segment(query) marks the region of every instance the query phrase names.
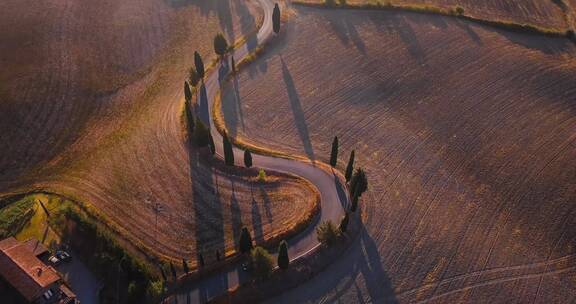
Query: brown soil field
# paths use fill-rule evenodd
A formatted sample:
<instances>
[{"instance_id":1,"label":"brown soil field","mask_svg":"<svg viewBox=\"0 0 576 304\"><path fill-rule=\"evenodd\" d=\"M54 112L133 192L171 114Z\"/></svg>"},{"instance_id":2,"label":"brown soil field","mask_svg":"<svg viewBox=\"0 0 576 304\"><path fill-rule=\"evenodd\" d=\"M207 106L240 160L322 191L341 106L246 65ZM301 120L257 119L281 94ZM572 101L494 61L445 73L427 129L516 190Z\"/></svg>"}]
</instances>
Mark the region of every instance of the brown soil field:
<instances>
[{"instance_id":1,"label":"brown soil field","mask_svg":"<svg viewBox=\"0 0 576 304\"><path fill-rule=\"evenodd\" d=\"M216 32L224 32L231 42L254 32L263 15L254 2L239 0L196 1L133 0L121 1L103 0L87 3L75 0L33 1L9 1L0 2L0 27L4 29L0 34L0 64L4 67L0 72L0 137L4 144L0 157L0 195L32 190L43 190L60 194L91 205L129 239L161 255L195 260L198 251L204 251L212 257L215 250L230 251L242 225L250 226L257 240L264 240L282 231L288 224L301 221L316 202L315 188L299 178L269 172L269 182L254 186L247 175L255 176L256 172L230 172L222 169L221 164L202 157L202 151L190 147L185 135L182 119L183 103L182 87L189 67L193 66L193 51L199 50L207 66L213 57L212 40ZM155 213L155 204L160 203L161 212Z\"/></svg>"},{"instance_id":2,"label":"brown soil field","mask_svg":"<svg viewBox=\"0 0 576 304\"><path fill-rule=\"evenodd\" d=\"M565 16L565 10L569 13L574 12L570 6L564 7L564 3L569 5L569 2L574 0L484 0L480 1L474 0L393 0L389 1L381 0L346 0L346 3L351 5L374 4L380 3L381 4L392 3L398 5L423 6L431 6L449 10L458 6L463 8L466 15L485 20L509 22L523 24L530 24L545 28L564 31L568 28L568 23ZM317 3L325 2L318 0L304 0L304 2Z\"/></svg>"},{"instance_id":3,"label":"brown soil field","mask_svg":"<svg viewBox=\"0 0 576 304\"><path fill-rule=\"evenodd\" d=\"M247 66L228 86L223 96L223 115L231 134L255 140L257 144L327 162L333 136L338 135L340 140L339 168L344 169L351 149L356 149L357 164L367 169L370 187L361 201L365 230L344 258L307 283L271 302L301 303L312 302L373 303L418 302L449 303L566 303L576 299L575 243L576 179L576 48L568 39L542 37L498 30L450 17L392 11L372 11L300 8L281 34L255 62Z\"/></svg>"}]
</instances>

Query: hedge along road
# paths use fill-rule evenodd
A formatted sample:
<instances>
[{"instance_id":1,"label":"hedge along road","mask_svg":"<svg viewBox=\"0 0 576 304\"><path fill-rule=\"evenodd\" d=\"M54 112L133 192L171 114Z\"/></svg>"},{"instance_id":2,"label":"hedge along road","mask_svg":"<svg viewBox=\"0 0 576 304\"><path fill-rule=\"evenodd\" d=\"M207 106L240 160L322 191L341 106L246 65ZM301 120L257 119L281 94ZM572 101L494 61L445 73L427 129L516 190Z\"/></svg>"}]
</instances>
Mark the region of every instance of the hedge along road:
<instances>
[{"instance_id":1,"label":"hedge along road","mask_svg":"<svg viewBox=\"0 0 576 304\"><path fill-rule=\"evenodd\" d=\"M344 214L344 206L347 206L349 200L346 189L338 175L323 169L311 162L307 162L261 155L253 153L253 165L256 167L293 174L301 177L309 181L316 186L320 193L321 199L320 219L316 221L297 236L288 240L289 248L289 254L291 261L308 254L320 245L316 237L316 226L329 219L337 225ZM203 303L250 279L250 275L241 269L241 262L231 267L227 267L221 271L205 277L177 292L177 303ZM215 99L221 88L221 82L225 81L231 65L229 61L225 64L220 64L217 71L210 74L205 80L204 86L200 90L197 115L205 124L210 126L211 133L214 139L217 155L223 155L222 137L212 122L212 109ZM269 0L257 0L265 12L263 24L256 36L248 37L246 42L234 50L232 56L228 56L228 61L233 56L237 64L258 46L263 44L272 37L272 19L273 3ZM243 163L243 150L234 147L235 164L239 166Z\"/></svg>"}]
</instances>

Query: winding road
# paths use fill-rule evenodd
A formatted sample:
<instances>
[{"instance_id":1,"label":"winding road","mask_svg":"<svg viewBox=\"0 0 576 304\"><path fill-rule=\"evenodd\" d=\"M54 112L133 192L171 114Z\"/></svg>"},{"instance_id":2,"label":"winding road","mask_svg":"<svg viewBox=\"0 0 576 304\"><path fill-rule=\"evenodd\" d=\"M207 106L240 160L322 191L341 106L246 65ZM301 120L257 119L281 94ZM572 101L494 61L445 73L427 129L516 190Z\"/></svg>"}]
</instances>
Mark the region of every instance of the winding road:
<instances>
[{"instance_id":1,"label":"winding road","mask_svg":"<svg viewBox=\"0 0 576 304\"><path fill-rule=\"evenodd\" d=\"M253 154L253 166L265 169L293 174L301 177L313 183L319 191L321 196L321 210L320 218L297 236L289 240L289 255L292 261L310 253L320 245L316 237L315 228L319 223L328 220L338 223L344 214L344 207L348 202L347 192L340 175L327 171L311 163L288 159ZM177 303L203 303L248 280L250 275L243 271L240 262L212 275L203 278L177 293L176 297ZM216 145L216 152L220 158L223 154L222 137L212 122L212 109L215 99L221 88L221 84L229 73L230 61L225 64L220 64L218 70L210 74L205 80L204 88L201 88L198 110L198 116L209 126ZM246 37L247 42L236 48L228 59L233 56L236 62L240 62L244 58L256 47L265 43L273 36L272 21L273 3L269 0L257 0L264 11L264 19L263 24L255 37ZM237 165L241 165L244 151L234 147L235 160Z\"/></svg>"}]
</instances>

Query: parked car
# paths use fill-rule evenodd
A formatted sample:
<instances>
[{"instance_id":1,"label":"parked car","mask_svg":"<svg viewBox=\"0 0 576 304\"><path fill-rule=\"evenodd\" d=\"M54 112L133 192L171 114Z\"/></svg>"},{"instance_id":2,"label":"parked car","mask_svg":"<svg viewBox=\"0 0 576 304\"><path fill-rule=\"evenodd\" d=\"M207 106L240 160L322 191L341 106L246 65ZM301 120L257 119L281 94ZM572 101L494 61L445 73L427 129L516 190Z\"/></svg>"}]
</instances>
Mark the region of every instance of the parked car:
<instances>
[{"instance_id":1,"label":"parked car","mask_svg":"<svg viewBox=\"0 0 576 304\"><path fill-rule=\"evenodd\" d=\"M48 261L54 265L58 265L62 262L57 256L53 255L49 257Z\"/></svg>"},{"instance_id":2,"label":"parked car","mask_svg":"<svg viewBox=\"0 0 576 304\"><path fill-rule=\"evenodd\" d=\"M70 254L65 251L57 251L55 254L56 257L60 260L65 262L69 262L72 258Z\"/></svg>"}]
</instances>

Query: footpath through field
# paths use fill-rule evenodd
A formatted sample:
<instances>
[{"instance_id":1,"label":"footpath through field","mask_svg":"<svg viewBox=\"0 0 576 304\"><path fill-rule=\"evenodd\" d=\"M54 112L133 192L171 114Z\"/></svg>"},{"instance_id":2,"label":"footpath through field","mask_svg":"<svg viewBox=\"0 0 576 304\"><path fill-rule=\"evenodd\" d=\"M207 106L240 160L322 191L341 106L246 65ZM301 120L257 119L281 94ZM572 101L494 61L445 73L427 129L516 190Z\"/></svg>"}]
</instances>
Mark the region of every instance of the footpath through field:
<instances>
[{"instance_id":1,"label":"footpath through field","mask_svg":"<svg viewBox=\"0 0 576 304\"><path fill-rule=\"evenodd\" d=\"M348 203L345 187L337 175L322 169L313 163L253 154L253 166L298 175L314 184L318 189L321 195L321 218L297 236L289 240L289 255L292 261L308 254L320 245L316 238L315 227L323 221L330 220L337 224L344 214L344 208ZM178 291L175 299L177 303L203 303L250 279L250 275L241 269L241 262L226 268L219 272L201 279L185 289ZM230 62L219 65L219 70L212 73L206 78L204 86L201 90L199 104L199 118L203 120L205 124L209 125L216 147L216 153L223 156L222 137L212 122L212 109L215 99L221 88L221 84L229 73ZM235 49L228 60L233 56L237 64L258 46L262 45L272 37L272 19L273 3L269 0L257 0L264 11L264 21L262 26L255 37L246 37L247 41ZM235 159L238 164L242 161L244 150L234 148Z\"/></svg>"}]
</instances>

